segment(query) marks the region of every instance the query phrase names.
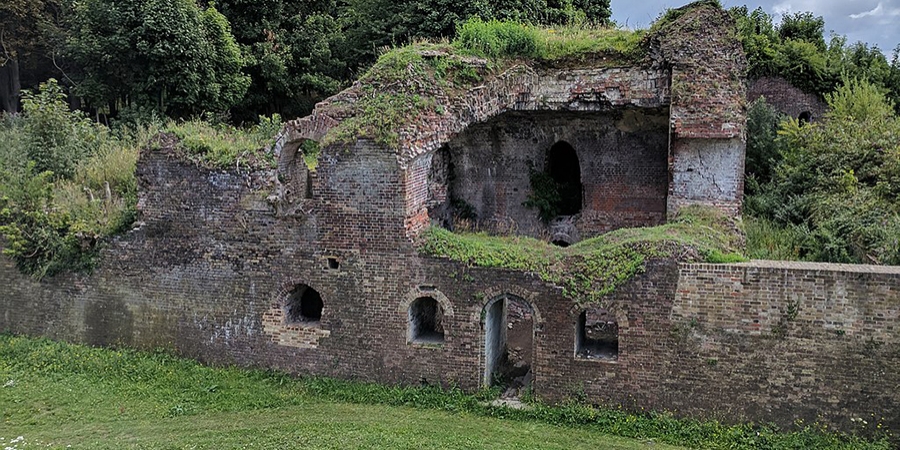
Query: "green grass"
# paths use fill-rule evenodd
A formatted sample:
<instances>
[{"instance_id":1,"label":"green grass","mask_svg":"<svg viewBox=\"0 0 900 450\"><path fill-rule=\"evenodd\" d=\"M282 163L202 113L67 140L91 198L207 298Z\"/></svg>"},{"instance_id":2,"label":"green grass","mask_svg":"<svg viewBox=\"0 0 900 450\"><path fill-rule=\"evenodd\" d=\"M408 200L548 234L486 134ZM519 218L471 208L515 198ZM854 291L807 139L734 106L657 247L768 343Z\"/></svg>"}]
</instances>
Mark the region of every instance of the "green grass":
<instances>
[{"instance_id":1,"label":"green grass","mask_svg":"<svg viewBox=\"0 0 900 450\"><path fill-rule=\"evenodd\" d=\"M271 118L260 117L260 124L247 129L243 129L224 124L214 125L206 121L199 120L181 121L171 121L164 126L164 131L174 134L180 140L180 147L186 157L202 166L225 169L270 168L275 166L274 154L267 149L274 143L274 139L281 126L281 118L276 115Z\"/></svg>"},{"instance_id":2,"label":"green grass","mask_svg":"<svg viewBox=\"0 0 900 450\"><path fill-rule=\"evenodd\" d=\"M592 66L625 66L633 64L644 56L643 33L615 29L571 26L554 28L542 28L518 23L473 19L460 26L457 39L450 43L419 42L385 52L359 80L356 97L351 101L336 100L331 103L335 116L348 117L327 133L321 142L322 146L353 144L358 138L368 138L387 148L395 148L399 143L400 132L411 123L444 115L454 106L452 101L469 89L484 83L503 71L525 60L545 64L578 63L590 58Z\"/></svg>"},{"instance_id":3,"label":"green grass","mask_svg":"<svg viewBox=\"0 0 900 450\"><path fill-rule=\"evenodd\" d=\"M546 62L577 59L590 55L606 55L610 60L609 65L625 64L639 60L645 53L641 43L645 32L601 27L579 26L563 26L546 28L506 21L484 21L476 17L462 24L457 31L457 35L452 44L459 52L496 59L513 58L526 58Z\"/></svg>"},{"instance_id":4,"label":"green grass","mask_svg":"<svg viewBox=\"0 0 900 450\"><path fill-rule=\"evenodd\" d=\"M801 229L794 227L783 227L767 219L747 215L744 219L746 238L747 253L750 258L759 259L797 261L803 259L801 255L805 234Z\"/></svg>"},{"instance_id":5,"label":"green grass","mask_svg":"<svg viewBox=\"0 0 900 450\"><path fill-rule=\"evenodd\" d=\"M466 395L457 389L444 390L434 387L396 387L320 378L293 378L277 372L233 368L213 368L163 353L100 349L0 334L0 445L18 449L27 447L76 448L318 448L453 449L457 448L612 449L671 449L673 444L696 448L749 449L888 449L887 441L869 442L808 427L792 433L779 433L771 427L680 420L666 414L629 414L619 410L600 409L575 403L553 406L536 403L528 411L486 406L483 401L493 394ZM22 435L23 441L9 443Z\"/></svg>"},{"instance_id":6,"label":"green grass","mask_svg":"<svg viewBox=\"0 0 900 450\"><path fill-rule=\"evenodd\" d=\"M426 231L420 249L425 254L443 257L481 267L499 267L537 273L543 280L563 287L566 294L581 304L594 303L643 270L647 259L677 257L681 259L714 262L734 262L747 260L741 255L740 238L736 230L738 226L714 210L700 207L685 208L672 222L656 227L621 229L563 248L533 238L517 236L492 236L482 233L457 234L440 228L432 227Z\"/></svg>"}]
</instances>

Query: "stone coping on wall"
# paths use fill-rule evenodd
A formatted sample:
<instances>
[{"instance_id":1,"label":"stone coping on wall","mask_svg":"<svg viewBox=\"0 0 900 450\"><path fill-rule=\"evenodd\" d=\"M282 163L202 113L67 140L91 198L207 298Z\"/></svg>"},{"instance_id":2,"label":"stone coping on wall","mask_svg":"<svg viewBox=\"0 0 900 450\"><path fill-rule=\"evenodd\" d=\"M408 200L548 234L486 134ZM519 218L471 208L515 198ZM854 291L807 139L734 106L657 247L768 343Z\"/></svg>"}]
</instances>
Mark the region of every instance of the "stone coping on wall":
<instances>
[{"instance_id":1,"label":"stone coping on wall","mask_svg":"<svg viewBox=\"0 0 900 450\"><path fill-rule=\"evenodd\" d=\"M796 261L762 260L750 260L752 261L741 263L723 264L701 263L685 263L680 266L683 268L700 269L707 268L713 269L717 267L738 267L764 269L773 269L840 272L859 273L892 274L900 275L900 266L889 266L858 264L850 264L828 263Z\"/></svg>"}]
</instances>

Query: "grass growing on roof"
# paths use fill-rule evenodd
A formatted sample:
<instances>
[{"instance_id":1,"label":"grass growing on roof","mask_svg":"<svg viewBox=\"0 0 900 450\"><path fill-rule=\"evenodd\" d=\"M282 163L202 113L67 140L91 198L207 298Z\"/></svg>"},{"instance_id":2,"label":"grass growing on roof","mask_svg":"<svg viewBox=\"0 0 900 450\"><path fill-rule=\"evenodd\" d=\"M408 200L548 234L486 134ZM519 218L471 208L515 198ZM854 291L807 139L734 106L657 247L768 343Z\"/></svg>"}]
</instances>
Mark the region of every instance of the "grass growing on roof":
<instances>
[{"instance_id":1,"label":"grass growing on roof","mask_svg":"<svg viewBox=\"0 0 900 450\"><path fill-rule=\"evenodd\" d=\"M566 295L583 304L593 303L644 270L645 260L653 258L673 258L714 262L735 262L745 260L741 254L741 239L735 230L736 225L716 210L703 207L689 207L681 210L675 219L664 225L654 227L621 229L563 248L533 238L518 236L508 237L492 236L482 233L457 234L434 226L425 231L420 251L433 256L445 257L475 266L513 269L537 273L543 280L563 287Z\"/></svg>"},{"instance_id":2,"label":"grass growing on roof","mask_svg":"<svg viewBox=\"0 0 900 450\"><path fill-rule=\"evenodd\" d=\"M465 22L458 27L457 36L452 43L458 52L496 59L513 58L525 58L548 62L571 59L592 55L602 54L611 58L611 63L632 63L638 61L645 53L641 45L644 32L610 28L576 26L562 26L551 28L543 28L514 22L493 20L485 21L476 17Z\"/></svg>"},{"instance_id":3,"label":"grass growing on roof","mask_svg":"<svg viewBox=\"0 0 900 450\"><path fill-rule=\"evenodd\" d=\"M632 65L645 56L645 50L642 44L644 33L616 29L570 26L548 29L513 22L472 19L459 26L457 39L450 43L419 42L385 52L359 80L354 100L334 99L331 106L346 118L328 132L321 142L323 146L338 144L351 144L359 138L368 138L385 147L392 148L398 146L401 131L423 115L438 117L448 112L451 105L440 103L454 98L523 60L531 60L539 63L576 62L592 57L591 66L604 65L615 66ZM605 59L593 58L602 55Z\"/></svg>"},{"instance_id":4,"label":"grass growing on roof","mask_svg":"<svg viewBox=\"0 0 900 450\"><path fill-rule=\"evenodd\" d=\"M259 124L244 129L224 124L213 124L204 120L169 121L163 129L175 135L179 140L186 157L202 166L221 169L260 168L270 168L275 166L274 154L267 149L274 143L275 137L282 125L280 116L276 114L270 117L259 116Z\"/></svg>"}]
</instances>

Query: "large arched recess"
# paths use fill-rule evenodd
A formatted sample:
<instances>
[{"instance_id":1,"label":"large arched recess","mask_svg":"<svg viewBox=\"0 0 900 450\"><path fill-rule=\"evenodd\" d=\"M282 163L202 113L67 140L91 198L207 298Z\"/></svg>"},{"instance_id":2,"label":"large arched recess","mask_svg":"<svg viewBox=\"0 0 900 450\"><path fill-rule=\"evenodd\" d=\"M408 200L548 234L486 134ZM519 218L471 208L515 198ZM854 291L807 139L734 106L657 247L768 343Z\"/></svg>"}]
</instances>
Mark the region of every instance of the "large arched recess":
<instances>
[{"instance_id":1,"label":"large arched recess","mask_svg":"<svg viewBox=\"0 0 900 450\"><path fill-rule=\"evenodd\" d=\"M579 159L576 151L568 142L560 141L551 146L547 153L546 171L556 183L559 195L558 214L564 216L577 214L582 211L583 201L583 188L581 180L581 171Z\"/></svg>"}]
</instances>

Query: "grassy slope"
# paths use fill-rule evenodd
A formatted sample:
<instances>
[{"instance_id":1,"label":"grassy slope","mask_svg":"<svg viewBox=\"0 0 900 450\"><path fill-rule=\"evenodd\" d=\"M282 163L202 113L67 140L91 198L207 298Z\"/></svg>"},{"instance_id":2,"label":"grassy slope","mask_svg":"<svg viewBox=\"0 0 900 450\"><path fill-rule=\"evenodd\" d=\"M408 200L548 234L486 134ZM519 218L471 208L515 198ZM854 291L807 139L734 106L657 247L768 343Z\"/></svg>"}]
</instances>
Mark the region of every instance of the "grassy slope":
<instances>
[{"instance_id":1,"label":"grassy slope","mask_svg":"<svg viewBox=\"0 0 900 450\"><path fill-rule=\"evenodd\" d=\"M644 441L609 436L590 429L555 426L540 422L504 420L465 413L397 406L354 404L330 400L324 395L317 394L313 386L279 375L265 372L207 368L196 363L163 355L108 351L0 335L0 447L26 448L36 446L87 448L213 448L437 448L588 448L633 449L648 448ZM24 436L24 443L8 444L18 436ZM674 448L655 443L654 449Z\"/></svg>"}]
</instances>

